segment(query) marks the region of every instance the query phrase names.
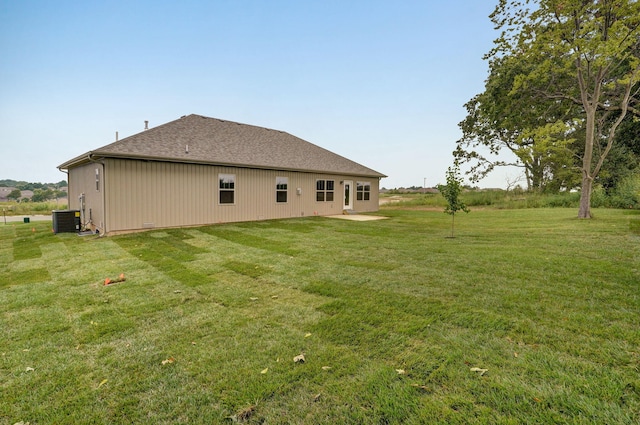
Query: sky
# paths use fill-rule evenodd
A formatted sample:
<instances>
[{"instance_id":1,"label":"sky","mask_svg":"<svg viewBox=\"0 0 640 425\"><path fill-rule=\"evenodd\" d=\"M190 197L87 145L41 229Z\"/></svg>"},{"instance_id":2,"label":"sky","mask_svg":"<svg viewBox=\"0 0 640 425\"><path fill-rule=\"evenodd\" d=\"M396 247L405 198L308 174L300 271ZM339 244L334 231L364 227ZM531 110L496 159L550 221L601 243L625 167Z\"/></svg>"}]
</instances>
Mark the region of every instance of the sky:
<instances>
[{"instance_id":1,"label":"sky","mask_svg":"<svg viewBox=\"0 0 640 425\"><path fill-rule=\"evenodd\" d=\"M489 64L482 59L498 35L488 17L499 0L305 0L66 1L0 0L0 178L38 182L56 182L67 179L56 167L67 160L115 141L142 131L147 120L150 128L192 113L285 131L389 176L381 180L381 187L434 186L445 181L445 171L452 165L455 142L462 136L458 124L467 115L463 105L483 90ZM518 172L496 172L476 185L483 187L504 187Z\"/></svg>"}]
</instances>

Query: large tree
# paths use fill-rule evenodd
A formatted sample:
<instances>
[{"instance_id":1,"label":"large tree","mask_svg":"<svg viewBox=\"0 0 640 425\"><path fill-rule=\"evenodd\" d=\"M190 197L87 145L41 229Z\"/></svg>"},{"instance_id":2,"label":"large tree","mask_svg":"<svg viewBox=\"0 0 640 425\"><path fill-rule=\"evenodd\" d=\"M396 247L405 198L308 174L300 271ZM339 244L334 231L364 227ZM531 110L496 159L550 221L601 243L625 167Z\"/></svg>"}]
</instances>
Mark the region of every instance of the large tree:
<instances>
[{"instance_id":1,"label":"large tree","mask_svg":"<svg viewBox=\"0 0 640 425\"><path fill-rule=\"evenodd\" d=\"M8 199L11 199L15 201L19 200L22 195L20 190L18 189L13 189L7 196Z\"/></svg>"},{"instance_id":2,"label":"large tree","mask_svg":"<svg viewBox=\"0 0 640 425\"><path fill-rule=\"evenodd\" d=\"M491 63L507 58L526 64L524 71L515 77L510 93L532 93L531 102L553 101L572 109L572 120L564 119L565 128L562 134L582 135L581 149L575 152L580 155L580 180L581 196L578 216L585 219L591 216L590 203L593 184L615 142L618 129L628 113L640 115L640 3L636 0L501 0L491 18L501 32L494 48L487 56Z\"/></svg>"},{"instance_id":3,"label":"large tree","mask_svg":"<svg viewBox=\"0 0 640 425\"><path fill-rule=\"evenodd\" d=\"M31 199L32 202L43 202L51 199L54 198L54 194L52 190L50 189L35 189Z\"/></svg>"},{"instance_id":4,"label":"large tree","mask_svg":"<svg viewBox=\"0 0 640 425\"><path fill-rule=\"evenodd\" d=\"M573 167L574 160L572 146L575 141L572 132L566 132L566 123L576 112L574 107L568 107L555 100L541 97L533 90L520 86L517 90L513 90L517 80L520 76L531 71L533 66L526 63L525 58L510 56L494 58L490 63L490 72L485 85L485 91L477 95L466 104L467 116L459 125L464 136L458 140L454 155L457 162L471 164L468 173L472 181L479 181L498 166L515 166L523 169L529 190L543 191L549 188L572 188L576 183L566 180L572 176L565 171ZM508 162L500 159L499 153L506 148L514 155L515 160Z\"/></svg>"}]
</instances>

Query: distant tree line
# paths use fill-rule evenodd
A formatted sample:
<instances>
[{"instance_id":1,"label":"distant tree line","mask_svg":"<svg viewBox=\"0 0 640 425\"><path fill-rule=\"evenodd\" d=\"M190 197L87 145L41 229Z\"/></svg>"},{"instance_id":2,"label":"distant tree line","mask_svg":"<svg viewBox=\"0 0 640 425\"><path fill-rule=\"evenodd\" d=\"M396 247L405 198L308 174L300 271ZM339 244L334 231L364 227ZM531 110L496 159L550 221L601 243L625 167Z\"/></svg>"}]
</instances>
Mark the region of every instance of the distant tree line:
<instances>
[{"instance_id":1,"label":"distant tree line","mask_svg":"<svg viewBox=\"0 0 640 425\"><path fill-rule=\"evenodd\" d=\"M67 182L63 180L57 183L37 183L21 181L17 181L9 179L0 180L0 187L15 187L7 196L8 199L18 202L44 202L49 200L63 198L67 196L67 192L60 189L67 187ZM28 191L26 190L34 192L30 199L22 196L22 191Z\"/></svg>"},{"instance_id":2,"label":"distant tree line","mask_svg":"<svg viewBox=\"0 0 640 425\"><path fill-rule=\"evenodd\" d=\"M0 181L0 187L14 187L20 190L30 190L34 191L37 189L60 189L68 186L66 179L56 183L43 183L35 182L37 183L22 181L18 181L10 179L4 179Z\"/></svg>"}]
</instances>

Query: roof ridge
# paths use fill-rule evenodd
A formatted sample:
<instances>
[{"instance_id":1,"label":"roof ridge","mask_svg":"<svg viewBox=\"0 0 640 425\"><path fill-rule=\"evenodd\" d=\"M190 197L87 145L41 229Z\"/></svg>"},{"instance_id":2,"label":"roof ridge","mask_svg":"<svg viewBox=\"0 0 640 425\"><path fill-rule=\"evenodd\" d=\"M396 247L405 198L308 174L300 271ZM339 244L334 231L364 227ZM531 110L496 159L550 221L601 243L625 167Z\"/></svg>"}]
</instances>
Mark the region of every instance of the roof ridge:
<instances>
[{"instance_id":1,"label":"roof ridge","mask_svg":"<svg viewBox=\"0 0 640 425\"><path fill-rule=\"evenodd\" d=\"M243 123L238 121L230 120L214 117L210 117L198 114L189 114L191 115L182 116L181 119L191 116L201 117L200 118L216 120L220 122L250 127L257 128L270 131L273 131L286 134L291 134L285 131L269 127L261 126L253 124ZM296 136L291 135L295 138Z\"/></svg>"}]
</instances>

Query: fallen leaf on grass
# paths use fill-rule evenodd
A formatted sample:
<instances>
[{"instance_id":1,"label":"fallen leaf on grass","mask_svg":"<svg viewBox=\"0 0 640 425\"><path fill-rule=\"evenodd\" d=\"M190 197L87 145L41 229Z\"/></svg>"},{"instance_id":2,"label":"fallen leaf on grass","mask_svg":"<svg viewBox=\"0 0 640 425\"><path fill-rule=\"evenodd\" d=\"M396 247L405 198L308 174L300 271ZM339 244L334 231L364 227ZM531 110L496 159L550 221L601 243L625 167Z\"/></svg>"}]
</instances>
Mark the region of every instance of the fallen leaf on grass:
<instances>
[{"instance_id":1,"label":"fallen leaf on grass","mask_svg":"<svg viewBox=\"0 0 640 425\"><path fill-rule=\"evenodd\" d=\"M321 393L316 394L313 398L313 402L315 402L319 401L319 400L321 397Z\"/></svg>"},{"instance_id":2,"label":"fallen leaf on grass","mask_svg":"<svg viewBox=\"0 0 640 425\"><path fill-rule=\"evenodd\" d=\"M517 352L514 352L513 354L516 359L519 355Z\"/></svg>"},{"instance_id":3,"label":"fallen leaf on grass","mask_svg":"<svg viewBox=\"0 0 640 425\"><path fill-rule=\"evenodd\" d=\"M175 362L175 359L172 357L170 357L166 359L161 362L162 364L163 365L170 364Z\"/></svg>"},{"instance_id":4,"label":"fallen leaf on grass","mask_svg":"<svg viewBox=\"0 0 640 425\"><path fill-rule=\"evenodd\" d=\"M329 371L327 370L333 369L329 366L322 366L322 370Z\"/></svg>"},{"instance_id":5,"label":"fallen leaf on grass","mask_svg":"<svg viewBox=\"0 0 640 425\"><path fill-rule=\"evenodd\" d=\"M29 372L34 371L36 370L32 367L26 367L26 372Z\"/></svg>"},{"instance_id":6,"label":"fallen leaf on grass","mask_svg":"<svg viewBox=\"0 0 640 425\"><path fill-rule=\"evenodd\" d=\"M421 389L425 391L430 391L428 387L424 385L415 384L411 384L411 386L417 388Z\"/></svg>"},{"instance_id":7,"label":"fallen leaf on grass","mask_svg":"<svg viewBox=\"0 0 640 425\"><path fill-rule=\"evenodd\" d=\"M538 403L540 403L542 400L536 397L534 397L533 400Z\"/></svg>"},{"instance_id":8,"label":"fallen leaf on grass","mask_svg":"<svg viewBox=\"0 0 640 425\"><path fill-rule=\"evenodd\" d=\"M270 297L273 299L278 299L278 295L274 295Z\"/></svg>"},{"instance_id":9,"label":"fallen leaf on grass","mask_svg":"<svg viewBox=\"0 0 640 425\"><path fill-rule=\"evenodd\" d=\"M313 334L309 333L306 333L304 337L307 338L311 336Z\"/></svg>"},{"instance_id":10,"label":"fallen leaf on grass","mask_svg":"<svg viewBox=\"0 0 640 425\"><path fill-rule=\"evenodd\" d=\"M268 372L268 368L263 369L260 373L262 374L266 374Z\"/></svg>"},{"instance_id":11,"label":"fallen leaf on grass","mask_svg":"<svg viewBox=\"0 0 640 425\"><path fill-rule=\"evenodd\" d=\"M99 383L98 388L99 388L108 382L108 379L104 379Z\"/></svg>"},{"instance_id":12,"label":"fallen leaf on grass","mask_svg":"<svg viewBox=\"0 0 640 425\"><path fill-rule=\"evenodd\" d=\"M256 301L259 299L256 297L250 297L250 300L252 301Z\"/></svg>"},{"instance_id":13,"label":"fallen leaf on grass","mask_svg":"<svg viewBox=\"0 0 640 425\"><path fill-rule=\"evenodd\" d=\"M296 363L304 363L305 361L305 357L303 353L302 353L299 355L294 357L293 360Z\"/></svg>"},{"instance_id":14,"label":"fallen leaf on grass","mask_svg":"<svg viewBox=\"0 0 640 425\"><path fill-rule=\"evenodd\" d=\"M403 375L406 373L404 369L396 369L394 370L398 373L396 374Z\"/></svg>"},{"instance_id":15,"label":"fallen leaf on grass","mask_svg":"<svg viewBox=\"0 0 640 425\"><path fill-rule=\"evenodd\" d=\"M476 367L472 367L474 368L470 368L470 371L479 373L481 377L482 376L488 371L488 369L484 369Z\"/></svg>"}]
</instances>

